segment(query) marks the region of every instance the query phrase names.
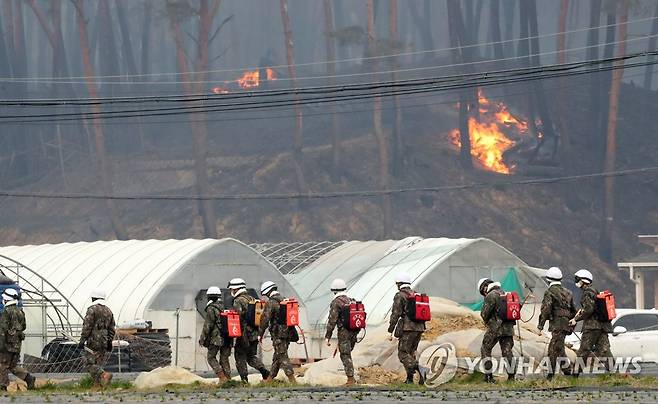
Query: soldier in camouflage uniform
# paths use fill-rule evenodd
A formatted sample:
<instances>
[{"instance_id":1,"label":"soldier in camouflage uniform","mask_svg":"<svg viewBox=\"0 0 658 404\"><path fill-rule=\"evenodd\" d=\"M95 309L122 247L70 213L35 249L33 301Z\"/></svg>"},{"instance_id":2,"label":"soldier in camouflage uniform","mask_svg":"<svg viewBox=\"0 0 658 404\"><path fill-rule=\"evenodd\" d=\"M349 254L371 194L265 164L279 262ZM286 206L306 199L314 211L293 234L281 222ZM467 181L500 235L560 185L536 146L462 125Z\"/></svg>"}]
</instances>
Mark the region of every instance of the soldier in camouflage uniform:
<instances>
[{"instance_id":1,"label":"soldier in camouflage uniform","mask_svg":"<svg viewBox=\"0 0 658 404\"><path fill-rule=\"evenodd\" d=\"M87 310L83 323L79 346L86 350L85 355L85 364L93 382L93 388L108 387L112 379L112 374L103 370L102 366L105 360L107 353L112 351L112 343L115 333L115 323L112 311L105 304L106 293L101 290L94 290L91 295L92 304Z\"/></svg>"},{"instance_id":2,"label":"soldier in camouflage uniform","mask_svg":"<svg viewBox=\"0 0 658 404\"><path fill-rule=\"evenodd\" d=\"M280 318L281 302L285 299L278 291L277 285L270 281L262 283L261 290L262 295L268 298L267 303L261 318L259 334L261 340L266 330L269 330L274 350L271 369L268 381L275 379L281 367L291 383L296 383L293 369L288 356L288 349L290 342L291 331L286 324L282 324Z\"/></svg>"},{"instance_id":3,"label":"soldier in camouflage uniform","mask_svg":"<svg viewBox=\"0 0 658 404\"><path fill-rule=\"evenodd\" d=\"M206 293L208 300L205 311L205 319L203 329L199 341L200 345L207 348L207 360L209 365L217 375L220 383L227 381L231 373L229 359L231 351L232 338L223 338L219 323L220 314L224 309L221 297L221 290L215 286L210 286ZM216 359L219 353L219 361Z\"/></svg>"},{"instance_id":4,"label":"soldier in camouflage uniform","mask_svg":"<svg viewBox=\"0 0 658 404\"><path fill-rule=\"evenodd\" d=\"M23 368L19 364L21 348L26 326L24 313L18 306L19 297L18 293L15 289L10 288L3 290L2 297L4 306L4 310L0 317L0 390L6 391L9 383L9 372L26 382L28 389L33 389L35 385L35 377L30 374Z\"/></svg>"},{"instance_id":5,"label":"soldier in camouflage uniform","mask_svg":"<svg viewBox=\"0 0 658 404\"><path fill-rule=\"evenodd\" d=\"M325 335L327 346L331 346L331 338L334 330L337 326L338 349L347 379L347 386L356 385L356 380L354 377L354 367L351 354L357 341L358 331L352 331L345 327L344 319L342 313L344 308L349 305L352 299L347 296L345 292L347 288L345 282L341 279L335 279L331 285L331 291L335 294L330 306L327 327Z\"/></svg>"},{"instance_id":6,"label":"soldier in camouflage uniform","mask_svg":"<svg viewBox=\"0 0 658 404\"><path fill-rule=\"evenodd\" d=\"M269 372L257 355L259 330L253 326L247 323L246 319L249 303L255 301L254 297L250 296L247 291L245 281L240 278L235 278L230 281L228 286L234 299L233 304L234 310L239 314L242 333L242 337L236 338L234 350L234 356L237 370L243 382L248 382L248 375L247 364L256 369L261 373L263 380L269 378Z\"/></svg>"},{"instance_id":7,"label":"soldier in camouflage uniform","mask_svg":"<svg viewBox=\"0 0 658 404\"><path fill-rule=\"evenodd\" d=\"M485 297L481 311L481 316L485 324L486 328L483 338L481 349L481 359L484 364L485 372L485 382L494 383L491 354L494 347L497 343L501 346L502 357L507 363L508 380L515 380L515 372L513 352L514 340L513 340L515 321L503 321L499 315L500 299L504 293L499 283L487 278L482 278L478 283L479 293Z\"/></svg>"},{"instance_id":8,"label":"soldier in camouflage uniform","mask_svg":"<svg viewBox=\"0 0 658 404\"><path fill-rule=\"evenodd\" d=\"M395 337L399 338L398 345L398 358L405 368L407 376L405 383L412 384L415 373L418 372L420 385L425 384L425 375L421 371L416 356L416 352L422 335L426 328L424 322L413 321L409 315L407 303L409 298L414 296L415 292L411 288L411 277L406 273L401 273L396 275L396 284L398 291L394 297L388 330L390 334L389 340L392 340L395 331Z\"/></svg>"},{"instance_id":9,"label":"soldier in camouflage uniform","mask_svg":"<svg viewBox=\"0 0 658 404\"><path fill-rule=\"evenodd\" d=\"M600 360L604 365L606 369L610 370L610 364L612 357L608 335L613 331L611 322L599 320L595 309L597 290L592 287L592 274L587 270L582 269L576 272L575 277L576 286L582 290L581 301L580 300L581 307L569 324L574 327L578 321L583 321L581 343L577 353L578 357L585 361L590 357L594 356ZM574 368L574 376L577 377L580 369Z\"/></svg>"},{"instance_id":10,"label":"soldier in camouflage uniform","mask_svg":"<svg viewBox=\"0 0 658 404\"><path fill-rule=\"evenodd\" d=\"M569 321L576 313L576 311L572 293L561 285L562 273L560 269L556 267L551 267L547 272L546 278L550 283L549 287L544 294L539 319L538 328L541 332L544 328L545 321L549 321L549 331L551 334L551 340L548 347L548 355L550 362L550 369L546 378L550 381L558 370L558 357L561 362L560 366L565 375L571 374L571 369L568 362L565 349L565 337L573 332L573 328L569 325Z\"/></svg>"}]
</instances>

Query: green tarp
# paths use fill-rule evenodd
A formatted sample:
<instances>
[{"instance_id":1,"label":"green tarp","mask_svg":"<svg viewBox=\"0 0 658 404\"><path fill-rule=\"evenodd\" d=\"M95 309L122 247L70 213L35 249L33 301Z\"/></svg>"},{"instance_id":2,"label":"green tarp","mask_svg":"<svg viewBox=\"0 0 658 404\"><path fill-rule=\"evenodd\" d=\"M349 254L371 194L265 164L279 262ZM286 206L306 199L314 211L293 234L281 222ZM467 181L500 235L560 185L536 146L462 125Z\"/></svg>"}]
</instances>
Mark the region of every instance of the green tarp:
<instances>
[{"instance_id":1,"label":"green tarp","mask_svg":"<svg viewBox=\"0 0 658 404\"><path fill-rule=\"evenodd\" d=\"M514 268L510 268L506 274L500 282L503 290L507 292L510 291L514 291L518 294L520 299L523 300L523 288ZM466 306L475 311L480 311L483 303L483 299L478 302Z\"/></svg>"}]
</instances>

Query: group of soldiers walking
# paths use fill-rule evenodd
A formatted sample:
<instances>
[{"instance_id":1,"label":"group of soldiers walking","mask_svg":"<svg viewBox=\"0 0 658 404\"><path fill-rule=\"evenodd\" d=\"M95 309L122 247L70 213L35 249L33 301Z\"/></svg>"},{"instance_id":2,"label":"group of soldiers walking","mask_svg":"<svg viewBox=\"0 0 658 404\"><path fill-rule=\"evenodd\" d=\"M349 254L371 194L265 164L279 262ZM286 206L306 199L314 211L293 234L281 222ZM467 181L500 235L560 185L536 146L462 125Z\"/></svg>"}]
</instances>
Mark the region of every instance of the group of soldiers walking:
<instances>
[{"instance_id":1,"label":"group of soldiers walking","mask_svg":"<svg viewBox=\"0 0 658 404\"><path fill-rule=\"evenodd\" d=\"M242 337L228 338L222 330L219 315L225 309L220 289L215 286L209 287L206 293L208 300L206 308L204 325L199 344L207 348L207 361L222 383L230 377L229 357L233 348L236 367L242 381L247 382L247 364L259 371L265 382L273 380L282 368L290 383L297 382L287 353L290 343L297 340L297 333L294 327L287 326L280 321L281 303L284 299L274 282L268 281L261 285L261 295L268 299L257 330L247 320L248 305L256 300L247 291L245 280L238 278L230 280L228 287L233 298L233 309L239 314ZM416 351L425 327L425 323L412 320L407 302L415 293L411 288L411 277L403 272L396 277L398 292L394 298L389 329L391 339L398 338L398 357L406 369L407 377L406 383L414 383L414 375L419 374L418 384L424 384L425 380L416 358ZM346 294L347 286L343 279L335 279L331 284L331 290L334 295L330 305L325 338L327 346L333 346L331 341L335 330L337 334L337 351L343 364L348 386L355 385L354 368L351 354L357 342L359 331L348 327L346 319L347 307L356 301ZM268 329L274 350L271 367L268 371L257 355L258 344Z\"/></svg>"},{"instance_id":2,"label":"group of soldiers walking","mask_svg":"<svg viewBox=\"0 0 658 404\"><path fill-rule=\"evenodd\" d=\"M237 371L242 381L247 383L248 365L257 370L265 382L272 381L282 369L290 382L296 382L288 351L290 343L298 340L299 336L294 326L290 326L281 320L282 303L284 299L274 282L268 281L262 284L260 290L262 296L267 299L258 326L248 321L249 307L257 300L248 293L245 281L240 278L233 278L228 285L232 300L232 308L239 317L241 336L229 337L219 321L221 313L225 310L221 289L215 286L209 287L206 292L208 301L205 311L205 320L199 344L207 349L207 361L222 383L231 376L229 357L233 351ZM553 266L545 273L550 286L544 294L537 328L541 333L548 321L551 339L548 349L549 366L548 380L561 371L566 375L578 376L580 369L569 364L565 350L565 338L574 331L577 322L583 321L582 340L576 356L582 359L597 357L609 369L609 361L612 357L608 336L612 329L611 322L598 315L596 305L598 291L592 286L593 276L587 269L575 272L575 285L582 290L580 309L576 310L571 292L562 285L562 271ZM425 328L425 322L414 317L410 303L417 294L411 287L412 281L408 273L399 273L395 279L397 290L393 300L388 330L390 340L398 338L398 357L406 371L406 383L414 383L414 377L418 373L418 384L425 384L425 375L417 360L417 349ZM487 278L479 279L477 289L484 298L481 315L486 327L481 348L481 358L484 364L485 381L493 383L492 351L496 343L500 345L502 356L506 363L509 380L514 380L516 372L513 353L515 320L506 320L501 315L504 293L500 283ZM105 292L96 289L91 295L91 304L85 315L79 346L85 351L84 363L91 376L94 389L110 385L112 374L101 369L108 352L111 352L115 329L113 313L105 304ZM29 389L34 388L36 379L19 365L21 346L24 339L25 317L19 305L19 292L8 287L2 293L4 310L0 318L0 390L6 390L9 382L8 373L12 373L24 381ZM333 297L330 306L325 338L327 346L331 346L332 335L337 328L337 346L347 379L347 386L356 384L351 353L357 342L359 330L348 328L345 311L356 301L346 294L347 286L344 280L336 279L330 284ZM267 369L258 355L258 346L268 330L274 350L271 367Z\"/></svg>"},{"instance_id":3,"label":"group of soldiers walking","mask_svg":"<svg viewBox=\"0 0 658 404\"><path fill-rule=\"evenodd\" d=\"M254 303L256 299L248 293L245 281L240 278L233 278L227 286L233 299L232 308L239 316L241 336L233 338L229 337L222 328L220 317L221 312L225 310L221 289L215 286L209 287L206 293L208 300L206 308L204 325L198 344L207 348L207 359L209 365L217 375L221 383L230 378L231 371L229 361L231 350L233 350L236 368L242 382L248 382L248 365L257 370L266 382L272 381L282 368L290 383L296 382L292 366L288 354L288 348L291 340L295 339L296 331L294 327L290 327L280 321L279 311L284 298L280 293L276 284L270 281L263 283L260 290L263 297L267 298L267 302L260 318L260 323L258 327L247 319L250 304ZM258 346L264 335L269 330L274 350L271 368L268 370L258 356Z\"/></svg>"},{"instance_id":4,"label":"group of soldiers walking","mask_svg":"<svg viewBox=\"0 0 658 404\"><path fill-rule=\"evenodd\" d=\"M590 271L582 269L575 273L575 284L582 291L579 311L575 306L572 293L562 285L562 271L556 267L551 267L546 274L549 286L543 297L539 319L537 327L539 332L543 331L548 320L551 338L548 348L549 368L547 379L551 379L561 371L566 375L579 376L581 369L579 365L586 362L588 358L598 358L608 371L612 357L608 335L612 330L611 321L600 316L596 309L597 290L592 286L593 277ZM515 321L504 321L499 315L501 308L501 296L504 292L499 283L484 277L478 283L478 290L484 298L481 315L486 327L481 348L481 356L485 369L485 381L494 383L491 355L492 350L497 343L501 347L502 358L507 362L508 380L514 380L516 371L513 354ZM576 354L580 361L570 364L565 351L565 338L574 332L575 327L579 321L583 321L581 344Z\"/></svg>"}]
</instances>

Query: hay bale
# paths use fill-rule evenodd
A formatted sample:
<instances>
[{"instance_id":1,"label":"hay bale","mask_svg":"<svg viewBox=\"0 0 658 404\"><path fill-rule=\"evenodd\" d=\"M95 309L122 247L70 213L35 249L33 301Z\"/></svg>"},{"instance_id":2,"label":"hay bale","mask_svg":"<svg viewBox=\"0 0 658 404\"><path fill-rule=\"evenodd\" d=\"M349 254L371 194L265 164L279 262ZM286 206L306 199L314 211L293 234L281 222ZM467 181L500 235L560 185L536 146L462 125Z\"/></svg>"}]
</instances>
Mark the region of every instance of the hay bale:
<instances>
[{"instance_id":1,"label":"hay bale","mask_svg":"<svg viewBox=\"0 0 658 404\"><path fill-rule=\"evenodd\" d=\"M463 315L455 316L442 315L433 318L428 322L426 324L426 330L423 334L422 339L428 341L433 341L439 336L452 332L471 329L477 329L484 330L485 326L482 320L471 315Z\"/></svg>"}]
</instances>

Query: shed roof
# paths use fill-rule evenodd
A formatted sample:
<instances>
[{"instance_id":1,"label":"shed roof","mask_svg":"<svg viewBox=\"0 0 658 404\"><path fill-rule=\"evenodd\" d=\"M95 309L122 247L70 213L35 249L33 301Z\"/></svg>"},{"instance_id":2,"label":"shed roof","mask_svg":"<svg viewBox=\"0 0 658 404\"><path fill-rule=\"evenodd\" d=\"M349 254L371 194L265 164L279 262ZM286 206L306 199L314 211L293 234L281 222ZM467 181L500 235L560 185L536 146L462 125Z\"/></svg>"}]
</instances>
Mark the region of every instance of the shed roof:
<instances>
[{"instance_id":1,"label":"shed roof","mask_svg":"<svg viewBox=\"0 0 658 404\"><path fill-rule=\"evenodd\" d=\"M641 267L658 267L658 252L647 252L649 253L644 253L637 256L626 261L627 262L618 263L619 268L624 268L632 266Z\"/></svg>"}]
</instances>

